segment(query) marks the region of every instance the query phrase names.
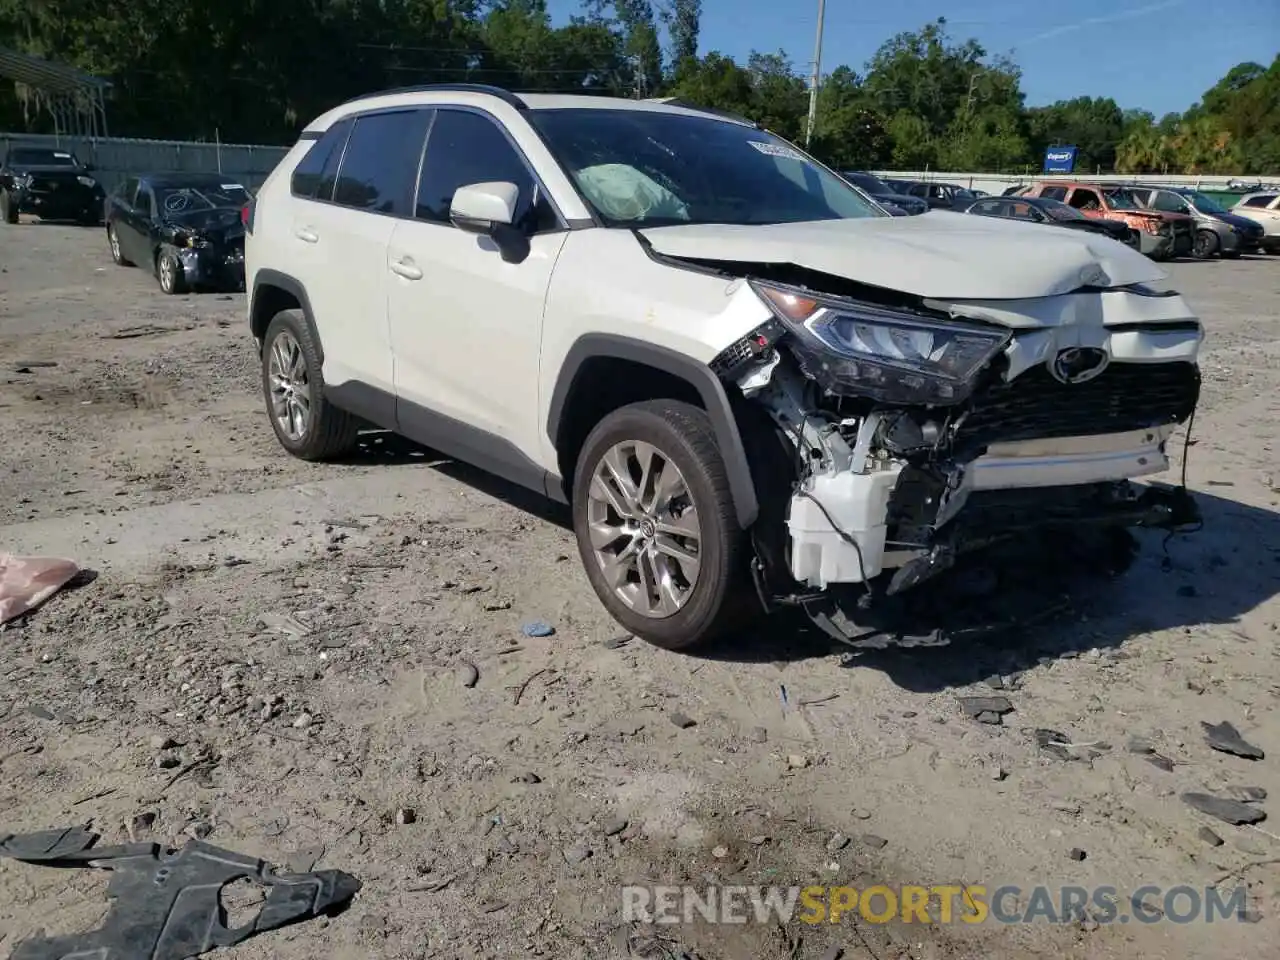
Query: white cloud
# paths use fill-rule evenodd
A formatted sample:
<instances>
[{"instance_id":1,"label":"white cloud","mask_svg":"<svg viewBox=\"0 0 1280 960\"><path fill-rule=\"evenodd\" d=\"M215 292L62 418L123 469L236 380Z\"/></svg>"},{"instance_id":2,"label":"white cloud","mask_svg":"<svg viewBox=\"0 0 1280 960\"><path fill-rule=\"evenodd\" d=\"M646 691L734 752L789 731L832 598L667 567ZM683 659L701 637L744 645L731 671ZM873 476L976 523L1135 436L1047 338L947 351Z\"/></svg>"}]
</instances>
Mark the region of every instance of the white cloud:
<instances>
[{"instance_id":1,"label":"white cloud","mask_svg":"<svg viewBox=\"0 0 1280 960\"><path fill-rule=\"evenodd\" d=\"M1055 27L1024 40L1020 46L1030 44L1057 37L1094 26L1100 26L1150 15L1184 4L1188 0L1161 0L1163 1L1136 8L1084 19L1080 21Z\"/></svg>"}]
</instances>

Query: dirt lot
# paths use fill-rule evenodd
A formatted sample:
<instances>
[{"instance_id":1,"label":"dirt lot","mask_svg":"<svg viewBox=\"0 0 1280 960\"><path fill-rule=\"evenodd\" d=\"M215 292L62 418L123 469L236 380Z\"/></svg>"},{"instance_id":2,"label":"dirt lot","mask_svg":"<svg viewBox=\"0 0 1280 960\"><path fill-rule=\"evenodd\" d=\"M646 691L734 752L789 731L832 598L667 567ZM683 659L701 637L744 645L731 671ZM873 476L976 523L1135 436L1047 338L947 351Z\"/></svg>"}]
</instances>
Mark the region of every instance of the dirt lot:
<instances>
[{"instance_id":1,"label":"dirt lot","mask_svg":"<svg viewBox=\"0 0 1280 960\"><path fill-rule=\"evenodd\" d=\"M562 518L488 479L397 441L374 440L349 464L311 467L282 454L263 415L242 296L164 297L144 272L113 267L102 231L26 223L0 231L0 551L69 556L98 575L0 634L0 834L91 822L109 844L135 836L180 845L189 834L281 864L346 869L365 885L346 913L255 937L224 955L235 958L611 957L818 958L839 944L847 958L1231 958L1272 956L1280 922L1280 834L1208 820L1181 801L1181 793L1258 785L1280 804L1280 259L1175 264L1171 279L1200 310L1210 331L1188 475L1208 520L1196 536L1145 539L1138 563L1124 578L1073 596L1068 613L1000 643L859 654L834 652L785 619L699 660L623 641L590 592ZM619 886L626 883L1018 885L1025 907L1035 885L1113 886L1124 899L1144 885L1230 888L1247 882L1252 922L1034 924L881 924L624 926ZM0 861L0 957L42 927L50 935L94 928L104 913L105 875ZM1199 722L1229 721L1269 755L1255 762L1208 749ZM957 698L1006 695L1014 708L999 726L969 720ZM1061 731L1074 747L1041 750L1035 729ZM520 627L537 619L556 627L551 638L527 638ZM478 668L478 684L465 686L461 661ZM1198 832L1209 825L1226 842L1213 847Z\"/></svg>"}]
</instances>

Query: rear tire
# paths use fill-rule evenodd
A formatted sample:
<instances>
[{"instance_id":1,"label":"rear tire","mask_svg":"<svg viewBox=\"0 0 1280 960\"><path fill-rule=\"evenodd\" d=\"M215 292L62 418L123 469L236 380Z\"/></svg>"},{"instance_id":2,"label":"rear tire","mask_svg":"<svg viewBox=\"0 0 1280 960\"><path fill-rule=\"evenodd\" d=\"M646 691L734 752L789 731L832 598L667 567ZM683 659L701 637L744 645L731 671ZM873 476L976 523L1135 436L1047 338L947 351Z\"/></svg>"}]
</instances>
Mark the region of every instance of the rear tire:
<instances>
[{"instance_id":1,"label":"rear tire","mask_svg":"<svg viewBox=\"0 0 1280 960\"><path fill-rule=\"evenodd\" d=\"M1217 234L1210 230L1201 230L1196 232L1191 253L1194 259L1209 259L1218 251L1220 244Z\"/></svg>"},{"instance_id":2,"label":"rear tire","mask_svg":"<svg viewBox=\"0 0 1280 960\"><path fill-rule=\"evenodd\" d=\"M13 225L19 223L19 213L17 204L7 190L0 191L0 216L6 224Z\"/></svg>"},{"instance_id":3,"label":"rear tire","mask_svg":"<svg viewBox=\"0 0 1280 960\"><path fill-rule=\"evenodd\" d=\"M586 439L575 470L572 512L579 553L594 591L613 618L631 633L663 649L678 651L693 649L721 636L760 608L747 593L747 536L738 523L725 466L710 419L702 409L674 400L654 400L624 406L603 418Z\"/></svg>"},{"instance_id":4,"label":"rear tire","mask_svg":"<svg viewBox=\"0 0 1280 960\"><path fill-rule=\"evenodd\" d=\"M126 258L123 255L117 231L114 225L109 222L107 226L107 235L113 261L116 265L124 267L131 267L135 265Z\"/></svg>"},{"instance_id":5,"label":"rear tire","mask_svg":"<svg viewBox=\"0 0 1280 960\"><path fill-rule=\"evenodd\" d=\"M301 310L291 309L278 313L269 325L263 340L262 359L262 386L268 414L274 432L282 447L293 456L306 461L325 461L344 455L354 449L358 438L359 422L353 415L332 405L326 400L319 349L309 325Z\"/></svg>"}]
</instances>

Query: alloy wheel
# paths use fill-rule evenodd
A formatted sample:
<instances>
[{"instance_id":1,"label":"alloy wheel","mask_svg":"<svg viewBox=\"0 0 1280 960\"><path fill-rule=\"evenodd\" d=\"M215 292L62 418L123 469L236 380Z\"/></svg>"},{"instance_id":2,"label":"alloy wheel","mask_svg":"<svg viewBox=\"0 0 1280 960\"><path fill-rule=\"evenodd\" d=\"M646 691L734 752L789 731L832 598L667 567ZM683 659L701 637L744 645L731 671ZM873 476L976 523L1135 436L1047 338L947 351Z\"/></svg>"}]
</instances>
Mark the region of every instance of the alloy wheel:
<instances>
[{"instance_id":1,"label":"alloy wheel","mask_svg":"<svg viewBox=\"0 0 1280 960\"><path fill-rule=\"evenodd\" d=\"M162 254L160 260L160 283L163 290L168 293L174 291L175 281L175 270L173 260L171 256L167 254Z\"/></svg>"},{"instance_id":2,"label":"alloy wheel","mask_svg":"<svg viewBox=\"0 0 1280 960\"><path fill-rule=\"evenodd\" d=\"M306 360L301 347L293 335L283 330L272 343L268 366L271 412L280 430L293 442L301 441L309 429L311 414L311 392Z\"/></svg>"},{"instance_id":3,"label":"alloy wheel","mask_svg":"<svg viewBox=\"0 0 1280 960\"><path fill-rule=\"evenodd\" d=\"M608 449L596 465L589 489L587 508L588 531L593 553L608 586L625 605L645 617L659 619L674 615L688 603L697 584L701 561L702 533L698 514L686 479L671 458L650 443L625 440Z\"/></svg>"},{"instance_id":4,"label":"alloy wheel","mask_svg":"<svg viewBox=\"0 0 1280 960\"><path fill-rule=\"evenodd\" d=\"M118 264L122 259L122 253L119 240L114 225L108 228L108 236L113 258Z\"/></svg>"}]
</instances>

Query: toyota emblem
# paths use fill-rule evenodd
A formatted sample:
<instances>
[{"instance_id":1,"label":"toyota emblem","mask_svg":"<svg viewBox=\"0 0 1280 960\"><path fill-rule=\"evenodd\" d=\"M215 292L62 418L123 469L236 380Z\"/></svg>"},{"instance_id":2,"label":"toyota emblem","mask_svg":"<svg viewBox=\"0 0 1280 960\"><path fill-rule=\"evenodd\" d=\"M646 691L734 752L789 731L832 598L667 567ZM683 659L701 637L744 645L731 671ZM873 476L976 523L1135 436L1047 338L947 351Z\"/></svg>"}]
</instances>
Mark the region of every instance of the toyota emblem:
<instances>
[{"instance_id":1,"label":"toyota emblem","mask_svg":"<svg viewBox=\"0 0 1280 960\"><path fill-rule=\"evenodd\" d=\"M1109 365L1109 356L1106 351L1095 347L1072 347L1059 352L1050 366L1051 374L1060 382L1066 384L1079 384L1092 379L1102 373Z\"/></svg>"}]
</instances>

